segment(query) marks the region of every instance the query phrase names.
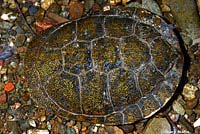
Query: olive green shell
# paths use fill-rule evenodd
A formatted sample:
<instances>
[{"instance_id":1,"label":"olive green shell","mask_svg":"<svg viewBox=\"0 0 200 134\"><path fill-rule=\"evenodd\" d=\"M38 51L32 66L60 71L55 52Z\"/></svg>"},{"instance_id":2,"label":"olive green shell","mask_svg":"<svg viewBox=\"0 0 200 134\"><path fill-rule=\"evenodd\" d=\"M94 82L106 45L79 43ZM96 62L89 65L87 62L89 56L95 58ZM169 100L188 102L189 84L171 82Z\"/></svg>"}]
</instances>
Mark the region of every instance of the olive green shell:
<instances>
[{"instance_id":1,"label":"olive green shell","mask_svg":"<svg viewBox=\"0 0 200 134\"><path fill-rule=\"evenodd\" d=\"M35 38L29 46L27 52L25 62L26 72L26 76L28 80L28 84L32 91L31 95L37 104L44 107L48 110L52 110L59 115L71 119L82 121L86 121L94 123L109 124L127 124L132 123L138 120L146 118L152 115L165 105L173 95L180 81L183 65L180 61L182 55L178 40L171 25L167 24L162 18L146 10L133 8L124 10L114 9L108 12L100 14L87 16L74 21L68 22L52 28L46 31L42 38Z\"/></svg>"}]
</instances>

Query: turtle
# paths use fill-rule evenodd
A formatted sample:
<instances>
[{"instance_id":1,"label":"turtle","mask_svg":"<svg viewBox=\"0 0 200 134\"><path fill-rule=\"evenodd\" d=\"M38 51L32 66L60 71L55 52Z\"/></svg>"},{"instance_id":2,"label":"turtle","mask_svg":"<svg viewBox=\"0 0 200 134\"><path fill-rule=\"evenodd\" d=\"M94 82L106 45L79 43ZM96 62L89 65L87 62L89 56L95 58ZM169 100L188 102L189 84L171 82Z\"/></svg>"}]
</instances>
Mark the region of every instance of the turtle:
<instances>
[{"instance_id":1,"label":"turtle","mask_svg":"<svg viewBox=\"0 0 200 134\"><path fill-rule=\"evenodd\" d=\"M127 8L123 9L115 8L109 11L100 13L96 13L54 26L45 31L41 36L36 36L28 46L24 61L25 67L25 75L27 79L29 87L31 90L31 96L38 106L54 111L57 115L73 120L82 121L98 124L114 125L135 123L136 121L148 118L153 115L166 105L173 96L183 79L184 65L184 55L183 46L179 36L172 25L162 17L142 8Z\"/></svg>"}]
</instances>

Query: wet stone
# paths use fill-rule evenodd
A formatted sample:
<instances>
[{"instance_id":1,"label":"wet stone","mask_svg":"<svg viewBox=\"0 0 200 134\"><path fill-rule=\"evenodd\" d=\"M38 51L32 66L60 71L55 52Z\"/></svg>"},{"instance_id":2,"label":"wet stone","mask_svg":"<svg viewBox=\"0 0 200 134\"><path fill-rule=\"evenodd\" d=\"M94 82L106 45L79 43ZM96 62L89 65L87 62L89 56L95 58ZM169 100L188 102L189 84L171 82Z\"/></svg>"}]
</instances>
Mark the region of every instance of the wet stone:
<instances>
[{"instance_id":1,"label":"wet stone","mask_svg":"<svg viewBox=\"0 0 200 134\"><path fill-rule=\"evenodd\" d=\"M42 0L41 3L41 7L45 10L47 10L50 6L50 5L54 3L54 0Z\"/></svg>"},{"instance_id":2,"label":"wet stone","mask_svg":"<svg viewBox=\"0 0 200 134\"><path fill-rule=\"evenodd\" d=\"M34 17L30 16L27 16L26 19L28 24L32 24L35 20Z\"/></svg>"},{"instance_id":3,"label":"wet stone","mask_svg":"<svg viewBox=\"0 0 200 134\"><path fill-rule=\"evenodd\" d=\"M7 127L8 131L12 132L10 133L21 134L21 131L18 123L16 122L18 121L8 121L7 124L8 126Z\"/></svg>"},{"instance_id":4,"label":"wet stone","mask_svg":"<svg viewBox=\"0 0 200 134\"><path fill-rule=\"evenodd\" d=\"M177 122L180 116L179 114L174 113L170 113L168 114L170 118L173 122Z\"/></svg>"},{"instance_id":5,"label":"wet stone","mask_svg":"<svg viewBox=\"0 0 200 134\"><path fill-rule=\"evenodd\" d=\"M30 6L29 9L29 13L30 15L34 15L37 11L37 7L35 6Z\"/></svg>"},{"instance_id":6,"label":"wet stone","mask_svg":"<svg viewBox=\"0 0 200 134\"><path fill-rule=\"evenodd\" d=\"M8 22L4 21L0 23L0 28L5 29L11 29L11 28L13 25L13 23Z\"/></svg>"},{"instance_id":7,"label":"wet stone","mask_svg":"<svg viewBox=\"0 0 200 134\"><path fill-rule=\"evenodd\" d=\"M22 46L26 39L25 35L23 34L18 34L16 35L17 41L16 45L18 46Z\"/></svg>"},{"instance_id":8,"label":"wet stone","mask_svg":"<svg viewBox=\"0 0 200 134\"><path fill-rule=\"evenodd\" d=\"M3 104L5 104L7 101L7 95L4 93L0 95L0 105Z\"/></svg>"},{"instance_id":9,"label":"wet stone","mask_svg":"<svg viewBox=\"0 0 200 134\"><path fill-rule=\"evenodd\" d=\"M60 12L61 8L57 3L52 3L54 4L51 4L49 8L48 7L47 12L58 13Z\"/></svg>"},{"instance_id":10,"label":"wet stone","mask_svg":"<svg viewBox=\"0 0 200 134\"><path fill-rule=\"evenodd\" d=\"M175 110L178 114L183 115L185 114L185 111L183 107L178 101L174 101L173 105L172 105L174 112Z\"/></svg>"},{"instance_id":11,"label":"wet stone","mask_svg":"<svg viewBox=\"0 0 200 134\"><path fill-rule=\"evenodd\" d=\"M35 120L31 119L29 121L30 126L35 127L36 127L36 123Z\"/></svg>"},{"instance_id":12,"label":"wet stone","mask_svg":"<svg viewBox=\"0 0 200 134\"><path fill-rule=\"evenodd\" d=\"M75 125L76 122L72 120L70 120L66 125L68 126L66 127L71 127Z\"/></svg>"},{"instance_id":13,"label":"wet stone","mask_svg":"<svg viewBox=\"0 0 200 134\"><path fill-rule=\"evenodd\" d=\"M145 128L144 133L145 134L156 134L154 133L158 134L171 133L171 127L168 121L166 120L168 119L162 118L153 118L153 119L149 121Z\"/></svg>"},{"instance_id":14,"label":"wet stone","mask_svg":"<svg viewBox=\"0 0 200 134\"><path fill-rule=\"evenodd\" d=\"M119 127L115 126L113 127L114 131L114 134L125 134L123 132Z\"/></svg>"},{"instance_id":15,"label":"wet stone","mask_svg":"<svg viewBox=\"0 0 200 134\"><path fill-rule=\"evenodd\" d=\"M198 103L198 99L196 97L195 99L189 100L186 101L186 106L185 107L189 109L193 109Z\"/></svg>"},{"instance_id":16,"label":"wet stone","mask_svg":"<svg viewBox=\"0 0 200 134\"><path fill-rule=\"evenodd\" d=\"M183 89L182 95L183 94L185 100L191 100L195 99L196 95L195 94L198 89L198 88L192 85L188 84L186 84Z\"/></svg>"},{"instance_id":17,"label":"wet stone","mask_svg":"<svg viewBox=\"0 0 200 134\"><path fill-rule=\"evenodd\" d=\"M39 8L36 13L35 15L35 19L36 17L38 22L39 21L43 20L45 12L45 10L41 8Z\"/></svg>"},{"instance_id":18,"label":"wet stone","mask_svg":"<svg viewBox=\"0 0 200 134\"><path fill-rule=\"evenodd\" d=\"M66 132L68 133L66 134L76 134L76 132L74 128L67 128Z\"/></svg>"},{"instance_id":19,"label":"wet stone","mask_svg":"<svg viewBox=\"0 0 200 134\"><path fill-rule=\"evenodd\" d=\"M37 124L33 124L35 123L31 121L30 123L30 121L21 119L20 121L19 119L20 129L23 131L25 131L31 128L32 127L33 127Z\"/></svg>"},{"instance_id":20,"label":"wet stone","mask_svg":"<svg viewBox=\"0 0 200 134\"><path fill-rule=\"evenodd\" d=\"M127 124L118 126L120 129L119 131L122 131L122 129L124 133L129 133L133 132L134 128L134 125L132 124ZM117 134L117 133L116 132L116 134Z\"/></svg>"},{"instance_id":21,"label":"wet stone","mask_svg":"<svg viewBox=\"0 0 200 134\"><path fill-rule=\"evenodd\" d=\"M94 3L94 0L86 0L85 3L84 2L86 12L88 12L92 7Z\"/></svg>"},{"instance_id":22,"label":"wet stone","mask_svg":"<svg viewBox=\"0 0 200 134\"><path fill-rule=\"evenodd\" d=\"M27 134L50 134L48 130L44 129L31 129L27 131Z\"/></svg>"},{"instance_id":23,"label":"wet stone","mask_svg":"<svg viewBox=\"0 0 200 134\"><path fill-rule=\"evenodd\" d=\"M77 1L70 1L69 7L69 11L70 17L72 20L79 18L83 15L84 7L82 3Z\"/></svg>"}]
</instances>

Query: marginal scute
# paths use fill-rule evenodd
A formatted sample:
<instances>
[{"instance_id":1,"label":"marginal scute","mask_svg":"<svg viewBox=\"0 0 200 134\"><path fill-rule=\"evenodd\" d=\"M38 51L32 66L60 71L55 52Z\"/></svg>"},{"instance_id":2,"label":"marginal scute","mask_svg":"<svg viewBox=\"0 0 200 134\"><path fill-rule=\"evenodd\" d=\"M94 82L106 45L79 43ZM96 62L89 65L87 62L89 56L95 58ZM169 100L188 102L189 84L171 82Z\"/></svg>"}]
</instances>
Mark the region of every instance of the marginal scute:
<instances>
[{"instance_id":1,"label":"marginal scute","mask_svg":"<svg viewBox=\"0 0 200 134\"><path fill-rule=\"evenodd\" d=\"M134 31L135 33L138 37L139 38L149 43L154 39L159 37L160 36L162 35L156 31L153 27L146 24L143 24L137 23L134 28Z\"/></svg>"},{"instance_id":2,"label":"marginal scute","mask_svg":"<svg viewBox=\"0 0 200 134\"><path fill-rule=\"evenodd\" d=\"M28 47L25 60L26 76L31 91L31 96L38 105L56 113L58 115L71 120L86 121L93 123L112 125L125 124L129 124L149 117L155 113L167 103L174 93L180 82L183 66L182 54L178 40L172 26L167 23L160 17L144 9L136 8L127 8L126 10L120 9L114 9L105 13L88 16L69 22L64 23L49 29L43 33L42 38L35 38Z\"/></svg>"},{"instance_id":3,"label":"marginal scute","mask_svg":"<svg viewBox=\"0 0 200 134\"><path fill-rule=\"evenodd\" d=\"M130 105L126 108L125 109L123 112L124 114L124 122L125 124L129 124L138 120L139 119L143 118L143 113L142 112L137 105L132 104Z\"/></svg>"},{"instance_id":4,"label":"marginal scute","mask_svg":"<svg viewBox=\"0 0 200 134\"><path fill-rule=\"evenodd\" d=\"M147 117L153 114L153 110L155 113L160 107L161 106L158 100L156 100L154 96L150 94L148 95L147 95L141 98L137 103L137 104L140 108L142 112L144 117Z\"/></svg>"},{"instance_id":5,"label":"marginal scute","mask_svg":"<svg viewBox=\"0 0 200 134\"><path fill-rule=\"evenodd\" d=\"M161 105L165 104L170 98L172 96L174 91L167 85L163 83L164 84L160 84L159 87L155 88L157 89L153 91L153 95L155 95L159 101Z\"/></svg>"},{"instance_id":6,"label":"marginal scute","mask_svg":"<svg viewBox=\"0 0 200 134\"><path fill-rule=\"evenodd\" d=\"M107 17L105 22L106 34L107 36L114 37L128 36L132 34L133 32L133 28L135 21L134 21L131 19L125 18L127 19L116 17Z\"/></svg>"},{"instance_id":7,"label":"marginal scute","mask_svg":"<svg viewBox=\"0 0 200 134\"><path fill-rule=\"evenodd\" d=\"M110 124L117 124L115 123L119 124L123 124L124 123L124 119L122 113L113 113L105 117L105 122L109 123Z\"/></svg>"},{"instance_id":8,"label":"marginal scute","mask_svg":"<svg viewBox=\"0 0 200 134\"><path fill-rule=\"evenodd\" d=\"M75 23L66 23L68 24L64 24L59 27L57 28L59 29L53 30L48 30L52 32L46 34L48 35L45 37L44 38L45 41L44 46L48 47L50 46L54 48L62 48L63 46L64 45L70 42L75 39L76 33L76 27Z\"/></svg>"},{"instance_id":9,"label":"marginal scute","mask_svg":"<svg viewBox=\"0 0 200 134\"><path fill-rule=\"evenodd\" d=\"M103 26L103 17L88 17L77 21L78 24L77 29L77 35L78 40L90 41L91 40L95 38L101 37L104 33Z\"/></svg>"},{"instance_id":10,"label":"marginal scute","mask_svg":"<svg viewBox=\"0 0 200 134\"><path fill-rule=\"evenodd\" d=\"M146 21L151 20L152 16L152 14L148 11L144 9L140 8L138 8L135 13L135 16L137 16L139 20L144 21Z\"/></svg>"},{"instance_id":11,"label":"marginal scute","mask_svg":"<svg viewBox=\"0 0 200 134\"><path fill-rule=\"evenodd\" d=\"M172 61L176 59L177 55L175 51L171 48L170 44L169 44L165 41L162 40L164 39L159 38L154 40L153 41L151 45L151 53L153 57L153 61L154 61L156 66L161 72L165 73L168 69L172 67L173 62Z\"/></svg>"},{"instance_id":12,"label":"marginal scute","mask_svg":"<svg viewBox=\"0 0 200 134\"><path fill-rule=\"evenodd\" d=\"M144 69L143 67L143 71L142 69L138 76L138 81L142 94L145 95L151 93L152 91L155 87L155 86L164 80L164 76L157 70L156 69L156 68L151 65L147 65L147 67L146 65Z\"/></svg>"}]
</instances>

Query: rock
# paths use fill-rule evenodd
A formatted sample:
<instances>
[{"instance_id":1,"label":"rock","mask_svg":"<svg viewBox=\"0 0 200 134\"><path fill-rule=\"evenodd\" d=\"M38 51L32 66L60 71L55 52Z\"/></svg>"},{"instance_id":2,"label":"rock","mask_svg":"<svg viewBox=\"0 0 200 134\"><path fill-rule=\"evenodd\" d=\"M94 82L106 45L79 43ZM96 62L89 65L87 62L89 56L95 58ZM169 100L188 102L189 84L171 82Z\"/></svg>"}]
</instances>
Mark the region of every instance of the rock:
<instances>
[{"instance_id":1,"label":"rock","mask_svg":"<svg viewBox=\"0 0 200 134\"><path fill-rule=\"evenodd\" d=\"M114 132L114 130L113 126L106 126L104 127L106 132L106 133L111 134L115 133Z\"/></svg>"},{"instance_id":2,"label":"rock","mask_svg":"<svg viewBox=\"0 0 200 134\"><path fill-rule=\"evenodd\" d=\"M28 92L26 91L25 91L21 93L21 97L23 101L27 102L30 98L30 96Z\"/></svg>"},{"instance_id":3,"label":"rock","mask_svg":"<svg viewBox=\"0 0 200 134\"><path fill-rule=\"evenodd\" d=\"M95 125L94 125L90 128L90 132L95 133L97 133L98 129L99 128Z\"/></svg>"},{"instance_id":4,"label":"rock","mask_svg":"<svg viewBox=\"0 0 200 134\"><path fill-rule=\"evenodd\" d=\"M26 39L26 38L24 34L17 34L16 37L17 42L16 45L18 46L22 46Z\"/></svg>"},{"instance_id":5,"label":"rock","mask_svg":"<svg viewBox=\"0 0 200 134\"><path fill-rule=\"evenodd\" d=\"M26 130L30 129L30 127L32 127L29 122L29 120L24 120L22 119L18 121L20 125L20 129L23 131L28 131Z\"/></svg>"},{"instance_id":6,"label":"rock","mask_svg":"<svg viewBox=\"0 0 200 134\"><path fill-rule=\"evenodd\" d=\"M50 122L48 120L47 122L47 126L48 130L51 130L52 127Z\"/></svg>"},{"instance_id":7,"label":"rock","mask_svg":"<svg viewBox=\"0 0 200 134\"><path fill-rule=\"evenodd\" d=\"M187 109L193 109L198 103L198 99L196 97L195 99L189 100L186 101L186 105L185 105Z\"/></svg>"},{"instance_id":8,"label":"rock","mask_svg":"<svg viewBox=\"0 0 200 134\"><path fill-rule=\"evenodd\" d=\"M183 89L182 95L183 94L185 100L192 100L196 97L195 94L198 89L198 88L192 85L188 84L186 84Z\"/></svg>"},{"instance_id":9,"label":"rock","mask_svg":"<svg viewBox=\"0 0 200 134\"><path fill-rule=\"evenodd\" d=\"M40 119L40 121L44 122L46 120L46 116L41 116Z\"/></svg>"},{"instance_id":10,"label":"rock","mask_svg":"<svg viewBox=\"0 0 200 134\"><path fill-rule=\"evenodd\" d=\"M76 125L74 126L77 127L78 131L82 130L81 129L81 125L82 127L81 122L77 121Z\"/></svg>"},{"instance_id":11,"label":"rock","mask_svg":"<svg viewBox=\"0 0 200 134\"><path fill-rule=\"evenodd\" d=\"M142 0L142 8L144 8L148 10L157 14L162 15L161 11L160 10L159 5L157 4L158 3L153 0Z\"/></svg>"},{"instance_id":12,"label":"rock","mask_svg":"<svg viewBox=\"0 0 200 134\"><path fill-rule=\"evenodd\" d=\"M7 92L9 92L13 90L14 90L15 87L13 83L11 82L7 82L5 86L4 85L4 90Z\"/></svg>"},{"instance_id":13,"label":"rock","mask_svg":"<svg viewBox=\"0 0 200 134\"><path fill-rule=\"evenodd\" d=\"M47 12L47 16L51 19L58 23L63 23L68 21L68 20L62 17L61 17L58 15L54 13L49 12L48 14Z\"/></svg>"},{"instance_id":14,"label":"rock","mask_svg":"<svg viewBox=\"0 0 200 134\"><path fill-rule=\"evenodd\" d=\"M86 0L85 3L84 2L86 12L89 12L87 11L91 10L92 6L93 8L94 0Z\"/></svg>"},{"instance_id":15,"label":"rock","mask_svg":"<svg viewBox=\"0 0 200 134\"><path fill-rule=\"evenodd\" d=\"M51 12L57 14L60 12L61 8L57 3L52 3L54 4L51 4L47 11L47 12Z\"/></svg>"},{"instance_id":16,"label":"rock","mask_svg":"<svg viewBox=\"0 0 200 134\"><path fill-rule=\"evenodd\" d=\"M29 121L30 126L35 127L36 127L36 125L35 120L31 119Z\"/></svg>"},{"instance_id":17,"label":"rock","mask_svg":"<svg viewBox=\"0 0 200 134\"><path fill-rule=\"evenodd\" d=\"M108 133L105 128L106 127L100 127L98 130L97 134L104 134Z\"/></svg>"},{"instance_id":18,"label":"rock","mask_svg":"<svg viewBox=\"0 0 200 134\"><path fill-rule=\"evenodd\" d=\"M45 10L47 10L50 6L53 2L54 4L54 0L41 0L41 7Z\"/></svg>"},{"instance_id":19,"label":"rock","mask_svg":"<svg viewBox=\"0 0 200 134\"><path fill-rule=\"evenodd\" d=\"M86 132L87 128L86 126L82 126L81 131L82 132Z\"/></svg>"},{"instance_id":20,"label":"rock","mask_svg":"<svg viewBox=\"0 0 200 134\"><path fill-rule=\"evenodd\" d=\"M0 95L0 104L3 104L7 102L7 98L6 93L4 93Z\"/></svg>"},{"instance_id":21,"label":"rock","mask_svg":"<svg viewBox=\"0 0 200 134\"><path fill-rule=\"evenodd\" d=\"M4 20L10 21L11 20L15 20L17 17L13 15L10 15L13 13L11 12L7 13L3 13L1 16L1 19Z\"/></svg>"},{"instance_id":22,"label":"rock","mask_svg":"<svg viewBox=\"0 0 200 134\"><path fill-rule=\"evenodd\" d=\"M199 127L200 125L200 118L198 118L193 124L194 128Z\"/></svg>"},{"instance_id":23,"label":"rock","mask_svg":"<svg viewBox=\"0 0 200 134\"><path fill-rule=\"evenodd\" d=\"M49 134L49 131L45 129L31 129L27 131L27 134Z\"/></svg>"},{"instance_id":24,"label":"rock","mask_svg":"<svg viewBox=\"0 0 200 134\"><path fill-rule=\"evenodd\" d=\"M114 131L114 134L124 134L122 130L115 126L113 127Z\"/></svg>"},{"instance_id":25,"label":"rock","mask_svg":"<svg viewBox=\"0 0 200 134\"><path fill-rule=\"evenodd\" d=\"M76 134L76 132L74 128L67 128L67 134Z\"/></svg>"},{"instance_id":26,"label":"rock","mask_svg":"<svg viewBox=\"0 0 200 134\"><path fill-rule=\"evenodd\" d=\"M32 24L35 20L33 16L27 16L26 19L28 24Z\"/></svg>"},{"instance_id":27,"label":"rock","mask_svg":"<svg viewBox=\"0 0 200 134\"><path fill-rule=\"evenodd\" d=\"M174 102L172 106L173 110L177 112L178 114L183 115L184 115L185 111L183 107L178 101L174 101Z\"/></svg>"},{"instance_id":28,"label":"rock","mask_svg":"<svg viewBox=\"0 0 200 134\"><path fill-rule=\"evenodd\" d=\"M185 129L192 133L194 133L194 129L191 123L186 119L185 118L184 116L180 116L179 122L182 127L187 128Z\"/></svg>"},{"instance_id":29,"label":"rock","mask_svg":"<svg viewBox=\"0 0 200 134\"><path fill-rule=\"evenodd\" d=\"M79 134L79 130L80 130L78 126L76 125L72 127L75 131L77 133L75 134Z\"/></svg>"},{"instance_id":30,"label":"rock","mask_svg":"<svg viewBox=\"0 0 200 134\"><path fill-rule=\"evenodd\" d=\"M134 129L134 125L132 124L128 124L124 125L119 125L118 127L124 131L125 133L129 133L133 131Z\"/></svg>"},{"instance_id":31,"label":"rock","mask_svg":"<svg viewBox=\"0 0 200 134\"><path fill-rule=\"evenodd\" d=\"M10 65L12 68L16 69L17 67L17 63L15 62L11 62Z\"/></svg>"},{"instance_id":32,"label":"rock","mask_svg":"<svg viewBox=\"0 0 200 134\"><path fill-rule=\"evenodd\" d=\"M17 134L22 134L22 133L18 124L17 121L8 121L7 124L7 128L10 133Z\"/></svg>"},{"instance_id":33,"label":"rock","mask_svg":"<svg viewBox=\"0 0 200 134\"><path fill-rule=\"evenodd\" d=\"M170 119L174 122L177 122L179 118L180 115L178 114L173 113L169 113L169 115Z\"/></svg>"},{"instance_id":34,"label":"rock","mask_svg":"<svg viewBox=\"0 0 200 134\"><path fill-rule=\"evenodd\" d=\"M153 118L153 119L149 121L145 128L144 133L145 134L164 134L171 133L171 127L168 121L166 120L168 119L162 118Z\"/></svg>"},{"instance_id":35,"label":"rock","mask_svg":"<svg viewBox=\"0 0 200 134\"><path fill-rule=\"evenodd\" d=\"M79 18L83 15L84 9L84 7L82 3L80 2L71 1L69 5L70 6L69 9L70 18L73 20Z\"/></svg>"},{"instance_id":36,"label":"rock","mask_svg":"<svg viewBox=\"0 0 200 134\"><path fill-rule=\"evenodd\" d=\"M35 6L30 6L29 9L29 13L30 15L34 15L37 11L37 7Z\"/></svg>"},{"instance_id":37,"label":"rock","mask_svg":"<svg viewBox=\"0 0 200 134\"><path fill-rule=\"evenodd\" d=\"M71 121L67 122L67 127L71 127L75 125L76 122L73 120L69 120Z\"/></svg>"},{"instance_id":38,"label":"rock","mask_svg":"<svg viewBox=\"0 0 200 134\"><path fill-rule=\"evenodd\" d=\"M36 17L37 21L42 21L44 18L45 14L45 10L41 8L40 7L35 15L35 19Z\"/></svg>"},{"instance_id":39,"label":"rock","mask_svg":"<svg viewBox=\"0 0 200 134\"><path fill-rule=\"evenodd\" d=\"M11 28L13 25L13 23L5 21L4 21L0 23L0 28L5 29L11 29Z\"/></svg>"},{"instance_id":40,"label":"rock","mask_svg":"<svg viewBox=\"0 0 200 134\"><path fill-rule=\"evenodd\" d=\"M10 109L18 109L21 105L21 103L17 102L15 102L14 105L9 106L12 108Z\"/></svg>"},{"instance_id":41,"label":"rock","mask_svg":"<svg viewBox=\"0 0 200 134\"><path fill-rule=\"evenodd\" d=\"M98 3L94 3L92 8L92 12L95 13L97 13L101 11L102 10L99 4Z\"/></svg>"},{"instance_id":42,"label":"rock","mask_svg":"<svg viewBox=\"0 0 200 134\"><path fill-rule=\"evenodd\" d=\"M0 59L0 71L1 69L2 68L4 64L3 60Z\"/></svg>"}]
</instances>

